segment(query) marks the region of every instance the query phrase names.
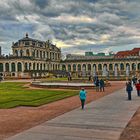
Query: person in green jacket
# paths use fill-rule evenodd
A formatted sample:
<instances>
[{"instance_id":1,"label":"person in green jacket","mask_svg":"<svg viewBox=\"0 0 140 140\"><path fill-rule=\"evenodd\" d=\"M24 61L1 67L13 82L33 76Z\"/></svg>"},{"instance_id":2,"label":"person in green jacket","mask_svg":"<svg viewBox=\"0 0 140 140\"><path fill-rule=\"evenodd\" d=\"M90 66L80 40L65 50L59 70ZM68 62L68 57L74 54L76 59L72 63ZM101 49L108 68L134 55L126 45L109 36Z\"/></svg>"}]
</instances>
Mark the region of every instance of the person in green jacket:
<instances>
[{"instance_id":1,"label":"person in green jacket","mask_svg":"<svg viewBox=\"0 0 140 140\"><path fill-rule=\"evenodd\" d=\"M86 97L86 92L84 88L83 87L79 93L79 97L81 101L81 104L83 110L84 108Z\"/></svg>"}]
</instances>

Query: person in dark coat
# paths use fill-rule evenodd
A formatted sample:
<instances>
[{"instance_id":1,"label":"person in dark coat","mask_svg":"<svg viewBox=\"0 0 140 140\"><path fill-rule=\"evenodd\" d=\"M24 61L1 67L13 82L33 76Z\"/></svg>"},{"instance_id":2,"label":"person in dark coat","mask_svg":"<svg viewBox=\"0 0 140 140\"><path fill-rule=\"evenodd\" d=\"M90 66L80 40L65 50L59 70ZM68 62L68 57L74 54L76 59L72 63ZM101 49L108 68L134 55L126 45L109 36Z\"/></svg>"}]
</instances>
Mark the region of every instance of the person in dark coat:
<instances>
[{"instance_id":1,"label":"person in dark coat","mask_svg":"<svg viewBox=\"0 0 140 140\"><path fill-rule=\"evenodd\" d=\"M137 77L135 75L132 79L133 85L135 85L137 81Z\"/></svg>"},{"instance_id":2,"label":"person in dark coat","mask_svg":"<svg viewBox=\"0 0 140 140\"><path fill-rule=\"evenodd\" d=\"M104 93L104 80L102 79L100 79L100 85L99 83L100 87L100 91L103 91Z\"/></svg>"},{"instance_id":3,"label":"person in dark coat","mask_svg":"<svg viewBox=\"0 0 140 140\"><path fill-rule=\"evenodd\" d=\"M99 79L96 79L95 83L96 89L96 91L99 91L99 87L100 83Z\"/></svg>"},{"instance_id":4,"label":"person in dark coat","mask_svg":"<svg viewBox=\"0 0 140 140\"><path fill-rule=\"evenodd\" d=\"M129 100L133 99L131 97L131 93L133 89L130 81L126 84L126 90L128 94L128 100Z\"/></svg>"}]
</instances>

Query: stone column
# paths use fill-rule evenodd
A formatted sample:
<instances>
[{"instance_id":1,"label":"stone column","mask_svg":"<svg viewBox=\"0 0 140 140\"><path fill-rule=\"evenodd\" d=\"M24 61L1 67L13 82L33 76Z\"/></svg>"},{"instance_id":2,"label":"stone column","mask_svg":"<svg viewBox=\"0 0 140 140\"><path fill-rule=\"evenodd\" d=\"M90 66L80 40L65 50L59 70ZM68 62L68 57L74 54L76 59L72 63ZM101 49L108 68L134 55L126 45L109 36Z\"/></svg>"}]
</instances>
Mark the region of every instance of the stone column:
<instances>
[{"instance_id":1,"label":"stone column","mask_svg":"<svg viewBox=\"0 0 140 140\"><path fill-rule=\"evenodd\" d=\"M11 72L11 63L9 63L9 72Z\"/></svg>"},{"instance_id":2,"label":"stone column","mask_svg":"<svg viewBox=\"0 0 140 140\"><path fill-rule=\"evenodd\" d=\"M3 72L5 72L6 71L5 64L4 62L3 64Z\"/></svg>"},{"instance_id":3,"label":"stone column","mask_svg":"<svg viewBox=\"0 0 140 140\"><path fill-rule=\"evenodd\" d=\"M24 64L25 63L21 62L22 70L23 73L25 69Z\"/></svg>"}]
</instances>

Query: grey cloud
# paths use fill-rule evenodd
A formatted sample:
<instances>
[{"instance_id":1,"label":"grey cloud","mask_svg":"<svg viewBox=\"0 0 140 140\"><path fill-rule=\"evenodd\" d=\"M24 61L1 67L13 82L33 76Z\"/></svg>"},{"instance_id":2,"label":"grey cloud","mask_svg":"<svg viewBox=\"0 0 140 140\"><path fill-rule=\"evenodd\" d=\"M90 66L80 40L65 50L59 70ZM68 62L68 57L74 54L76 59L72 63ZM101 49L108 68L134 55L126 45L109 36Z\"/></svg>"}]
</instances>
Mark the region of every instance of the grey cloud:
<instances>
[{"instance_id":1,"label":"grey cloud","mask_svg":"<svg viewBox=\"0 0 140 140\"><path fill-rule=\"evenodd\" d=\"M73 47L64 50L64 51L69 50L73 51L82 50L79 52L83 52L91 47L95 49L106 49L112 46L119 48L115 46L120 46L124 45L125 47L130 44L135 46L135 45L140 43L139 39L140 35L140 17L139 13L140 11L140 0L132 0L134 1L126 0L86 0L88 1L82 0L68 0L70 1L62 0L15 0L11 1L5 0L2 3L0 0L0 18L1 22L0 27L1 27L0 31L1 41L8 42L14 40L18 40L21 36L22 38L25 31L30 33L32 37L45 40L48 38L55 39L69 44ZM95 19L95 21L90 23L77 21L75 22L68 20L71 16L75 18L82 16L88 17L91 19ZM79 40L83 40L92 41L96 43L96 45L90 44L85 45L81 46L82 45L73 46L74 42ZM111 36L102 43L101 39L105 34ZM62 20L58 18L65 15L66 19Z\"/></svg>"},{"instance_id":2,"label":"grey cloud","mask_svg":"<svg viewBox=\"0 0 140 140\"><path fill-rule=\"evenodd\" d=\"M44 8L50 4L50 0L32 0L32 2L34 2L36 6L37 6L42 9L43 8Z\"/></svg>"}]
</instances>

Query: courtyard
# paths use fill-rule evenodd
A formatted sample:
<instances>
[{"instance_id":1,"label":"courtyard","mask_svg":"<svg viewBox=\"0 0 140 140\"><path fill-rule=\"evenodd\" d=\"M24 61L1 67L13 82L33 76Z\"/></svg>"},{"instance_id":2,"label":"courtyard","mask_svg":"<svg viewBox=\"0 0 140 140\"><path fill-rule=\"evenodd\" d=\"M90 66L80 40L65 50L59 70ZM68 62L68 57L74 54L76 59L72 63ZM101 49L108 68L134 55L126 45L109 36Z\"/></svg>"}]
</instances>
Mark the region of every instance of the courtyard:
<instances>
[{"instance_id":1,"label":"courtyard","mask_svg":"<svg viewBox=\"0 0 140 140\"><path fill-rule=\"evenodd\" d=\"M4 82L0 83L0 104L0 139L4 139L7 138L36 126L42 124L47 121L52 120L52 119L65 113L73 110L80 107L80 102L78 96L79 90L59 89L53 89L39 88L31 87L29 83L30 79L27 83L23 80L22 79L19 83L15 80L14 82ZM88 89L87 92L88 92L87 97L87 103L103 98L107 95L111 94L124 88L125 84L125 82L116 81L116 82L112 81L110 86L106 87L105 92L96 92L95 89ZM139 127L138 122L140 121L139 116L139 110L137 114L133 119L134 119L133 123L129 123L130 127L131 128L126 127L124 132L123 133L120 138L122 140L125 138L137 140L139 137L138 133ZM125 102L126 98L121 99ZM130 132L130 128L133 130L134 131ZM86 109L85 112L86 114Z\"/></svg>"}]
</instances>

